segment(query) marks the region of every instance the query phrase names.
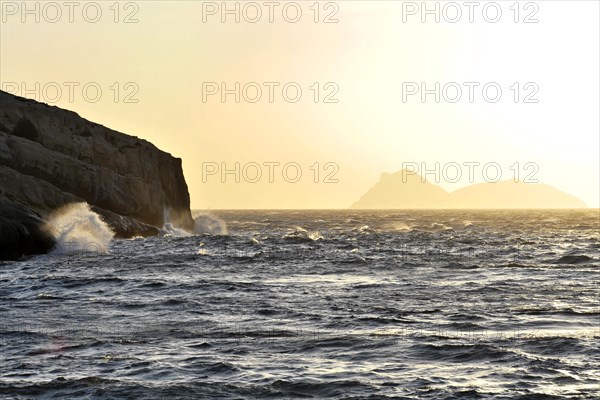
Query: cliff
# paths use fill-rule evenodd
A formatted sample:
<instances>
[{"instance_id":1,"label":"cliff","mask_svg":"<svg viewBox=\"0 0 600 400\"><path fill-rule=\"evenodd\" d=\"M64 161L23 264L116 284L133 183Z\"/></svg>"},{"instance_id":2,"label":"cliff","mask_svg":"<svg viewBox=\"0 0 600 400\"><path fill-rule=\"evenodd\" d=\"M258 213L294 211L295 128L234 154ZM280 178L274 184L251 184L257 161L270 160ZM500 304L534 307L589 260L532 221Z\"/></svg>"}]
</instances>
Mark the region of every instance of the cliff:
<instances>
[{"instance_id":1,"label":"cliff","mask_svg":"<svg viewBox=\"0 0 600 400\"><path fill-rule=\"evenodd\" d=\"M172 224L191 231L193 227L188 189L182 172L181 159L175 158L146 141L110 129L82 118L76 113L19 97L0 91L0 197L3 201L0 207L18 206L29 218L34 214L43 217L52 211L66 204L76 202L87 202L111 227L118 237L146 236L158 233L158 228L164 225L164 213L168 210ZM7 221L0 226L5 231ZM5 211L3 215L10 215L11 211Z\"/></svg>"},{"instance_id":2,"label":"cliff","mask_svg":"<svg viewBox=\"0 0 600 400\"><path fill-rule=\"evenodd\" d=\"M359 209L460 209L508 209L531 208L586 208L585 203L575 197L546 184L533 184L510 181L502 181L494 183L484 183L471 185L449 193L438 186L426 181L420 175L409 172L400 171L393 174L382 174L380 181L356 202L350 208Z\"/></svg>"}]
</instances>

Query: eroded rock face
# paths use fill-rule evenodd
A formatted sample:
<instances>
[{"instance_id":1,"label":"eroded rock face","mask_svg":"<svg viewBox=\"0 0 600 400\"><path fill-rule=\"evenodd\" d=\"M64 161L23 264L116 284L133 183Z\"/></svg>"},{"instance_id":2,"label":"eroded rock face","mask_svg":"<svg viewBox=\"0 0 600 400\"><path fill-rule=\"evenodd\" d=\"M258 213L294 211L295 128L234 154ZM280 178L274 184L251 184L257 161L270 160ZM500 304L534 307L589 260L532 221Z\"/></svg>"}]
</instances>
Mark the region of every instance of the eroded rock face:
<instances>
[{"instance_id":1,"label":"eroded rock face","mask_svg":"<svg viewBox=\"0 0 600 400\"><path fill-rule=\"evenodd\" d=\"M0 198L0 260L12 260L17 259L24 254L36 254L48 252L54 246L54 239L50 232L46 229L43 221L39 215L26 207L16 204L5 199Z\"/></svg>"},{"instance_id":2,"label":"eroded rock face","mask_svg":"<svg viewBox=\"0 0 600 400\"><path fill-rule=\"evenodd\" d=\"M184 230L193 230L188 189L182 171L181 160L163 152L147 141L117 132L95 123L85 120L75 113L19 97L0 91L0 197L27 207L43 216L62 205L74 202L87 202L103 216L120 237L155 234L164 223L164 212L168 210L171 222Z\"/></svg>"}]
</instances>

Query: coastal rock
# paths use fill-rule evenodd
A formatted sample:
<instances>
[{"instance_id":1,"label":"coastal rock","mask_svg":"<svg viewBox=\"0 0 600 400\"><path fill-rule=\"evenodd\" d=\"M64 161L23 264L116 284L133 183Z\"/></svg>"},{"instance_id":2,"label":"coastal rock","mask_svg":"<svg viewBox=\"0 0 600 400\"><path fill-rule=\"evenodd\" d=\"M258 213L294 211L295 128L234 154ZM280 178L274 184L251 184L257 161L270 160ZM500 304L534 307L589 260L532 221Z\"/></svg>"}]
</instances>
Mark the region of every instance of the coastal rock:
<instances>
[{"instance_id":1,"label":"coastal rock","mask_svg":"<svg viewBox=\"0 0 600 400\"><path fill-rule=\"evenodd\" d=\"M45 253L53 247L54 243L54 239L48 230L46 230L41 216L25 206L16 204L5 199L0 198L0 260L16 260L24 254L34 254Z\"/></svg>"},{"instance_id":2,"label":"coastal rock","mask_svg":"<svg viewBox=\"0 0 600 400\"><path fill-rule=\"evenodd\" d=\"M119 237L147 236L158 233L168 215L172 224L190 232L193 228L188 189L183 175L181 159L175 158L144 140L118 132L82 118L76 113L13 95L0 91L0 197L43 217L63 205L76 202L88 202L93 210L102 216ZM4 211L4 215L13 211L14 207Z\"/></svg>"}]
</instances>

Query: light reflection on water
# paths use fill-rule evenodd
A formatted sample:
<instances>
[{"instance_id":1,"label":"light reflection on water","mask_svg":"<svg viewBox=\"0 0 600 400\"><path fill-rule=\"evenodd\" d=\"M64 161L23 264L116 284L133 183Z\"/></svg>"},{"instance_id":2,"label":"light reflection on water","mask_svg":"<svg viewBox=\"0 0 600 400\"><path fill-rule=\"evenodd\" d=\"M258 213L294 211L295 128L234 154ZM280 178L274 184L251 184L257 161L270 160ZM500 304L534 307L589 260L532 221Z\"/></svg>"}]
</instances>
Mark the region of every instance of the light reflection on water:
<instances>
[{"instance_id":1,"label":"light reflection on water","mask_svg":"<svg viewBox=\"0 0 600 400\"><path fill-rule=\"evenodd\" d=\"M227 224L228 235L169 237L113 241L108 254L56 254L0 265L0 354L0 396L124 398L297 398L364 398L372 395L414 398L571 396L579 398L597 398L600 379L600 323L597 211L481 212L455 211L417 212L228 212L217 213Z\"/></svg>"}]
</instances>

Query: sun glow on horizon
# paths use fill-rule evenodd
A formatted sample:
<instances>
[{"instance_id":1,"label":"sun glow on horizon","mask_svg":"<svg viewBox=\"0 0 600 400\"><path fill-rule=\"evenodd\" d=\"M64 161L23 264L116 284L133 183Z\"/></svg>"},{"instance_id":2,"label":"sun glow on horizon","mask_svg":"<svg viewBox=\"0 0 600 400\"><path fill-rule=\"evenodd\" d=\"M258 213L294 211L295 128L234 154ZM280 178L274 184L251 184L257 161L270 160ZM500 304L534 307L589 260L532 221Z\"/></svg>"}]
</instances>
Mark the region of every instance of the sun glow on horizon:
<instances>
[{"instance_id":1,"label":"sun glow on horizon","mask_svg":"<svg viewBox=\"0 0 600 400\"><path fill-rule=\"evenodd\" d=\"M3 90L8 83L24 83L28 89L56 81L63 88L63 96L53 105L78 112L83 117L124 133L140 137L182 159L193 208L348 208L378 182L381 173L402 170L406 162L433 168L451 163L499 164L505 180L513 177L515 163L522 178L533 170L524 168L527 163L538 166L534 178L582 199L590 207L600 207L600 127L598 2L573 1L539 2L538 23L514 23L507 4L503 19L494 25L477 17L474 23L420 22L419 14L403 22L403 2L336 2L338 9L321 9L320 21L332 14L338 23L314 23L309 4L303 4L304 16L298 24L277 17L274 23L222 22L220 16L208 16L204 23L202 2L140 2L135 24L115 23L107 17L95 25L79 19L72 24L67 22L24 24L11 16L0 27L0 78ZM461 101L435 101L435 93L426 96L423 104L420 93L403 98L409 88L439 86L450 98L458 86L462 91ZM464 171L456 182L441 178L439 185L449 191L487 180L480 170L471 182ZM239 102L234 93L221 102L221 83L229 91L239 82L241 91L249 83L256 83L263 96L255 103L246 98L254 96L256 86L250 85ZM104 93L98 102L89 102L80 94L85 83L96 82ZM493 103L483 99L482 88L492 82L502 89L501 101ZM76 82L80 84L73 102L67 97L64 82ZM473 103L468 100L468 82L478 82ZM299 86L303 93L298 103L285 100ZM217 83L219 93L206 97L207 83ZM264 82L277 83L274 102L268 101L270 86ZM24 95L47 103L38 91ZM132 103L123 101L128 95L137 101ZM531 10L522 10L522 20ZM286 94L282 89L293 82Z\"/></svg>"}]
</instances>

